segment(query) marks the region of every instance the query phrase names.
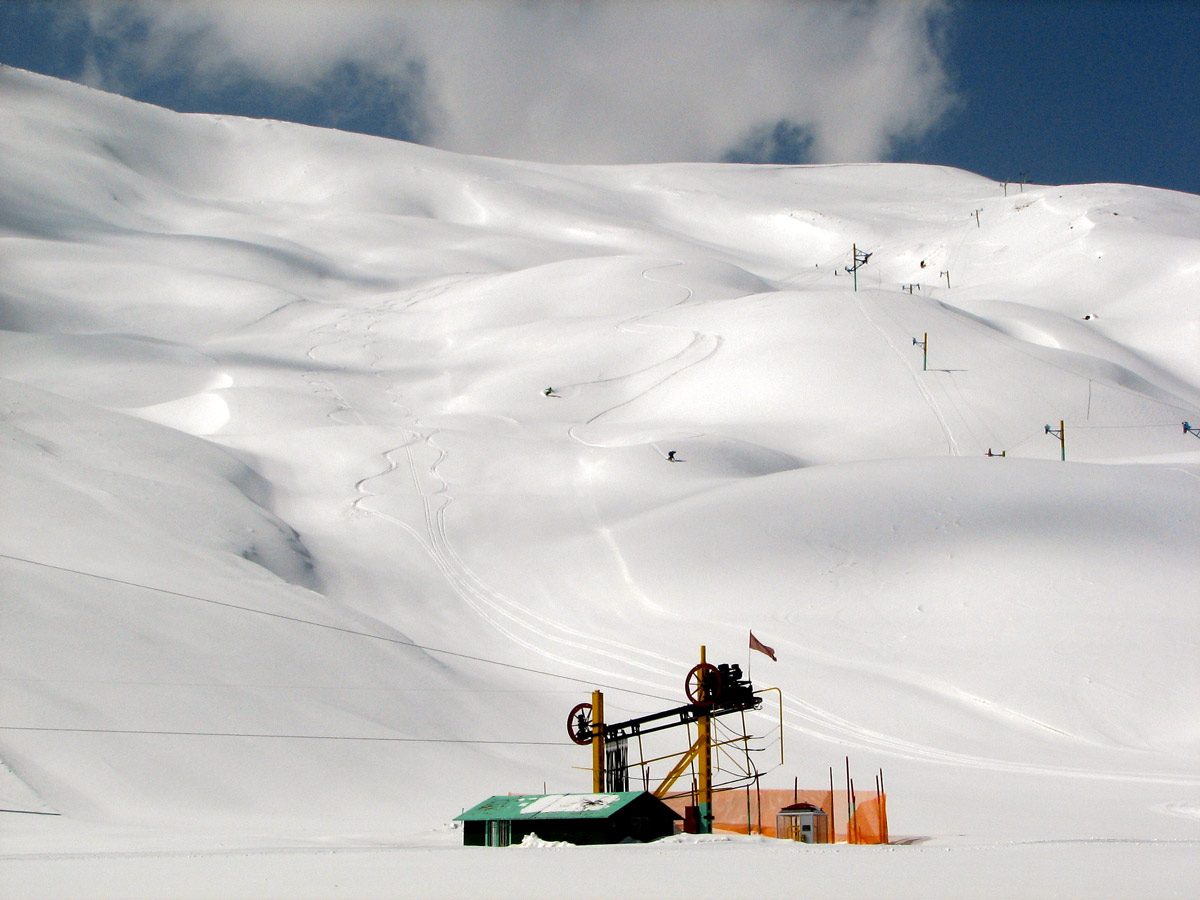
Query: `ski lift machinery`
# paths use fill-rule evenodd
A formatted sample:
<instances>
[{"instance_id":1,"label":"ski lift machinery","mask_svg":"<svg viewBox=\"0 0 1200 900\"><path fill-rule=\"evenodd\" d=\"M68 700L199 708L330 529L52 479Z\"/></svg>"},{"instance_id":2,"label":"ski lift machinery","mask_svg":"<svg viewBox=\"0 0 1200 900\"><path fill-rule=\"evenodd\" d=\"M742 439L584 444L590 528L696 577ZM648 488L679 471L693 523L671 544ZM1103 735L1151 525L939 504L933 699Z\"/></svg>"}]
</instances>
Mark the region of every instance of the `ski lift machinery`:
<instances>
[{"instance_id":1,"label":"ski lift machinery","mask_svg":"<svg viewBox=\"0 0 1200 900\"><path fill-rule=\"evenodd\" d=\"M677 781L694 764L696 768L695 786L695 831L704 834L712 833L713 749L729 744L741 743L749 756L749 736L745 731L744 712L762 709L764 692L779 692L778 688L755 689L749 679L743 679L740 666L735 663L714 666L706 661L706 648L700 647L700 662L687 673L684 686L688 704L614 723L604 722L603 692L593 691L591 702L577 704L568 714L567 729L572 742L592 747L592 791L596 793L629 791L628 740L637 739L640 759L634 764L645 770L649 763L679 757L668 774L653 791L655 797L665 799ZM641 754L642 736L695 723L698 735L686 751L648 760ZM713 720L733 714L742 714L742 733L721 741L713 742ZM780 694L780 764L783 760L782 703ZM751 775L747 765L747 778L757 779L757 772Z\"/></svg>"}]
</instances>

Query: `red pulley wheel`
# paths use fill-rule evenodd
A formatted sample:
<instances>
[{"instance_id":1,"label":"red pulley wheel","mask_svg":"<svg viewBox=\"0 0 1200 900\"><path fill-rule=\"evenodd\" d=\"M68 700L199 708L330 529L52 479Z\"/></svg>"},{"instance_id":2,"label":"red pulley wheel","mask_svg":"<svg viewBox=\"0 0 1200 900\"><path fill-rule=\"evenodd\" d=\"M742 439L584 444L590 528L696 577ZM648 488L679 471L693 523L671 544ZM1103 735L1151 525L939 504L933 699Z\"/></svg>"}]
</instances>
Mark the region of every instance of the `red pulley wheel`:
<instances>
[{"instance_id":1,"label":"red pulley wheel","mask_svg":"<svg viewBox=\"0 0 1200 900\"><path fill-rule=\"evenodd\" d=\"M575 706L568 715L567 724L567 730L571 740L577 744L586 745L591 743L593 731L592 722L592 704L584 702Z\"/></svg>"},{"instance_id":2,"label":"red pulley wheel","mask_svg":"<svg viewBox=\"0 0 1200 900\"><path fill-rule=\"evenodd\" d=\"M685 688L688 698L693 704L704 705L712 704L718 698L721 688L721 681L718 669L713 665L706 663L699 663L689 671L685 681Z\"/></svg>"}]
</instances>

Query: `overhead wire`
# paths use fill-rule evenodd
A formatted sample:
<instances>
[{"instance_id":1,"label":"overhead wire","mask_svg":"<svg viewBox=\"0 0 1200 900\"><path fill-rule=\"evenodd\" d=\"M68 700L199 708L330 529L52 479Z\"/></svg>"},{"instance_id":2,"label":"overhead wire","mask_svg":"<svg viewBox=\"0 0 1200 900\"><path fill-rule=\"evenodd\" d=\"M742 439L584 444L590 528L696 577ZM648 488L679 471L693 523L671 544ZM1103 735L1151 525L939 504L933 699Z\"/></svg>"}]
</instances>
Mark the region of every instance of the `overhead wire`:
<instances>
[{"instance_id":1,"label":"overhead wire","mask_svg":"<svg viewBox=\"0 0 1200 900\"><path fill-rule=\"evenodd\" d=\"M260 733L175 730L102 728L94 727L57 727L0 725L0 730L7 731L126 735L242 738L267 739L414 743L499 745L546 746L568 746L568 741L532 741L489 739L420 738L411 737Z\"/></svg>"},{"instance_id":2,"label":"overhead wire","mask_svg":"<svg viewBox=\"0 0 1200 900\"><path fill-rule=\"evenodd\" d=\"M1126 429L1149 428L1165 428L1180 429L1180 423L1176 422L1164 424L1112 424L1106 425L1076 424L1068 423L1072 429Z\"/></svg>"},{"instance_id":3,"label":"overhead wire","mask_svg":"<svg viewBox=\"0 0 1200 900\"><path fill-rule=\"evenodd\" d=\"M229 681L169 681L126 679L68 678L31 677L0 674L0 681L11 683L62 684L84 684L94 686L207 688L222 690L234 690L248 688L269 691L369 692L374 693L453 693L488 694L578 694L578 689L485 688L411 687L368 685L306 684L276 684Z\"/></svg>"},{"instance_id":4,"label":"overhead wire","mask_svg":"<svg viewBox=\"0 0 1200 900\"><path fill-rule=\"evenodd\" d=\"M325 629L349 635L381 641L424 651L510 669L527 673L605 688L611 690L670 702L672 698L656 694L582 678L491 659L471 654L434 647L403 639L316 621L282 613L263 610L192 594L126 580L0 552L2 558L126 586L206 603L222 607Z\"/></svg>"}]
</instances>

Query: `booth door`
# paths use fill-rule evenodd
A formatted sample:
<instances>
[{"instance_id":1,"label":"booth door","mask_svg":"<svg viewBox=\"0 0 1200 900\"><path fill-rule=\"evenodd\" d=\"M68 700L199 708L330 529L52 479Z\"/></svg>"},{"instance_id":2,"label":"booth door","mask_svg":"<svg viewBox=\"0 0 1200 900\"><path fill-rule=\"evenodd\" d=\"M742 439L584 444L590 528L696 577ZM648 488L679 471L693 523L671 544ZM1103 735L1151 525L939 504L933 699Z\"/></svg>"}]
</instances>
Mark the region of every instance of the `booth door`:
<instances>
[{"instance_id":1,"label":"booth door","mask_svg":"<svg viewBox=\"0 0 1200 900\"><path fill-rule=\"evenodd\" d=\"M487 840L486 845L493 847L506 847L510 845L511 839L511 823L507 821L494 820L487 823Z\"/></svg>"}]
</instances>

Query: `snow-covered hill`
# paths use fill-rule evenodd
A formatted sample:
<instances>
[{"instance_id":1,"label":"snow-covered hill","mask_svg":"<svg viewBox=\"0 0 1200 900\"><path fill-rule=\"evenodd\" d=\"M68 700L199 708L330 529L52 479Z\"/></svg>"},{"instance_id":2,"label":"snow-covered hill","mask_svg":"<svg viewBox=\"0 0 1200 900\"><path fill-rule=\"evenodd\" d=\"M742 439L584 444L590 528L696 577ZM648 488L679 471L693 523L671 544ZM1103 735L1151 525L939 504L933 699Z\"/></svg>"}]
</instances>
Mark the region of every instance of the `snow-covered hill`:
<instances>
[{"instance_id":1,"label":"snow-covered hill","mask_svg":"<svg viewBox=\"0 0 1200 900\"><path fill-rule=\"evenodd\" d=\"M1200 875L1200 441L1180 423L1200 423L1200 197L1128 186L1003 186L960 171L907 165L566 167L488 159L278 122L181 115L9 68L0 69L0 420L1 438L0 814L9 896L95 896L104 877L154 896L186 894L164 865L138 869L127 850L437 845L458 840L435 829L491 792L588 789L587 751L565 743L565 713L603 684L611 717L674 704L698 651L745 665L748 628L776 649L780 662L752 659L754 683L782 688L786 762L770 714L754 721L764 786L821 785L845 755L866 772L887 771L892 832L959 850L942 885L951 897L1010 867L1043 873L1025 895L1055 883L1055 870L1088 869L1062 896L1180 896ZM829 896L901 895L896 878L930 893L940 856L862 862L863 853L921 853L918 847L825 854L817 865ZM462 891L508 897L518 883L573 897L533 852L515 864L461 851ZM721 850L769 886L788 883L796 855L751 842ZM610 849L586 864L653 877L644 896L663 896L658 866L681 866L679 855L622 857ZM280 860L267 855L256 869L211 862L205 884L248 883ZM370 865L340 874L375 896L402 889ZM425 875L398 896L455 896L455 882ZM852 247L872 254L854 279ZM1089 841L1128 842L1103 857ZM307 896L304 879L272 896ZM679 895L717 885L698 876ZM1051 849L1030 865L1027 842Z\"/></svg>"}]
</instances>

